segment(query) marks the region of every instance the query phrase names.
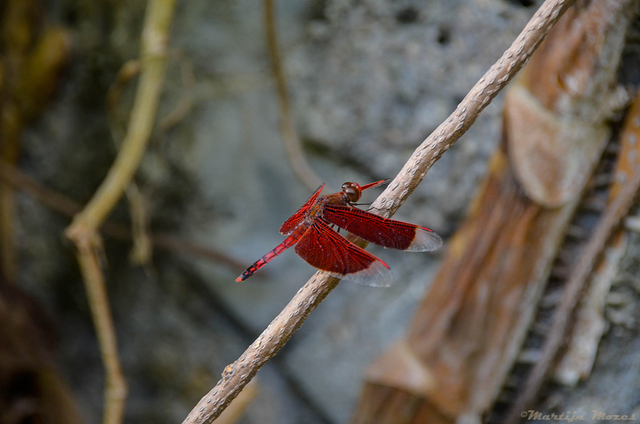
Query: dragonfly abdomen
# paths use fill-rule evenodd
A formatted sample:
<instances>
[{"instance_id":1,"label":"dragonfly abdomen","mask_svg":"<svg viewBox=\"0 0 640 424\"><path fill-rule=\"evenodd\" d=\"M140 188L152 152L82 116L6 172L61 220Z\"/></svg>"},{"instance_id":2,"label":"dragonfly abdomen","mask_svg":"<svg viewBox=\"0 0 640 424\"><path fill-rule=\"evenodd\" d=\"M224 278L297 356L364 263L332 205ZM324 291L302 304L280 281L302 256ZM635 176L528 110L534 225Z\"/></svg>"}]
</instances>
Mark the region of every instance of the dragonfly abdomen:
<instances>
[{"instance_id":1,"label":"dragonfly abdomen","mask_svg":"<svg viewBox=\"0 0 640 424\"><path fill-rule=\"evenodd\" d=\"M236 280L236 282L240 282L248 278L265 265L277 256L296 243L308 228L308 226L303 224L296 228L292 234L288 236L285 240L246 269Z\"/></svg>"}]
</instances>

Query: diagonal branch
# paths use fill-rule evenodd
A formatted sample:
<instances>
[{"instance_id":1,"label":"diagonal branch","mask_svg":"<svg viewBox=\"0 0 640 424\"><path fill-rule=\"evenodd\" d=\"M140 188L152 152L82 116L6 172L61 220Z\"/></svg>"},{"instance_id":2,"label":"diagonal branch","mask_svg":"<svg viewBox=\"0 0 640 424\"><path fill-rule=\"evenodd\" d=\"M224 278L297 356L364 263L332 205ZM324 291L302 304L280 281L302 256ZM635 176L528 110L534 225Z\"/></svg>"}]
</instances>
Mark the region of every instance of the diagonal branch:
<instances>
[{"instance_id":1,"label":"diagonal branch","mask_svg":"<svg viewBox=\"0 0 640 424\"><path fill-rule=\"evenodd\" d=\"M480 113L528 61L532 54L565 10L573 4L575 0L546 0L511 46L475 85L451 115L418 147L400 172L378 199L372 205L382 216L392 216L424 177L429 168L465 133L476 120ZM187 417L182 424L211 423L238 394L264 364L275 355L301 325L311 312L340 281L322 272L317 272L298 292L283 310L236 361L225 368L222 378L212 390L204 396Z\"/></svg>"},{"instance_id":2,"label":"diagonal branch","mask_svg":"<svg viewBox=\"0 0 640 424\"><path fill-rule=\"evenodd\" d=\"M480 113L513 78L526 63L558 19L576 0L546 0L534 15L516 39L500 58L471 89L452 114L429 135L415 151L399 173L372 206L384 216L392 216L422 180L429 169L471 126L477 119Z\"/></svg>"}]
</instances>

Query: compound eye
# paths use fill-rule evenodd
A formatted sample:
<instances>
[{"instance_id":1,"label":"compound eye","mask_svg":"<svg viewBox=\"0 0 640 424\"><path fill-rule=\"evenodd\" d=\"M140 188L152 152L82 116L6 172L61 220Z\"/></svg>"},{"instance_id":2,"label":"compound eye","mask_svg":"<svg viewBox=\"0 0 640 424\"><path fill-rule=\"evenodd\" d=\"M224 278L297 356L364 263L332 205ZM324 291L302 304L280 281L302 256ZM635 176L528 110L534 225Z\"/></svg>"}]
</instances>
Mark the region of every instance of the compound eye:
<instances>
[{"instance_id":1,"label":"compound eye","mask_svg":"<svg viewBox=\"0 0 640 424\"><path fill-rule=\"evenodd\" d=\"M355 202L359 200L361 196L360 188L358 184L356 183L348 182L343 184L342 189L342 190L345 194L349 202Z\"/></svg>"}]
</instances>

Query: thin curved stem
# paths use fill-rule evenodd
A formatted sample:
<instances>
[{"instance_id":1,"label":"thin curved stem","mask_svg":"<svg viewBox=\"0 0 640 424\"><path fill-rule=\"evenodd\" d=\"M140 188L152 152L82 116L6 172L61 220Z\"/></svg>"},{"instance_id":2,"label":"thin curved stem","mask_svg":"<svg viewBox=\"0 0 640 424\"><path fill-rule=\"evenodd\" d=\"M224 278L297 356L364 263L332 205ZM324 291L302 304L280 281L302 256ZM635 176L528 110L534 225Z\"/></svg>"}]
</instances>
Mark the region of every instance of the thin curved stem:
<instances>
[{"instance_id":1,"label":"thin curved stem","mask_svg":"<svg viewBox=\"0 0 640 424\"><path fill-rule=\"evenodd\" d=\"M143 27L141 47L141 76L129 122L128 131L114 163L103 182L85 208L75 216L70 226L66 230L64 234L76 244L78 259L86 289L106 373L105 401L103 420L104 424L120 424L123 419L127 387L122 371L118 354L117 342L100 260L103 253L101 240L98 230L124 193L125 188L129 185L141 161L153 128L165 74L167 42L175 4L175 0L149 0Z\"/></svg>"},{"instance_id":2,"label":"thin curved stem","mask_svg":"<svg viewBox=\"0 0 640 424\"><path fill-rule=\"evenodd\" d=\"M155 120L160 95L162 91L166 64L167 40L174 8L175 0L150 0L142 38L142 69L134 103L129 122L128 131L116 158L105 179L83 211L75 217L73 222L67 230L67 234L71 239L78 232L95 230L99 227L118 202L139 166L148 143Z\"/></svg>"},{"instance_id":3,"label":"thin curved stem","mask_svg":"<svg viewBox=\"0 0 640 424\"><path fill-rule=\"evenodd\" d=\"M270 57L272 73L276 83L276 88L280 113L280 129L282 134L285 151L290 165L296 177L302 183L310 190L314 190L322 183L322 179L315 173L305 156L297 133L294 126L288 94L285 73L283 68L281 56L278 44L275 20L274 0L264 0L264 10L265 26L267 49Z\"/></svg>"}]
</instances>

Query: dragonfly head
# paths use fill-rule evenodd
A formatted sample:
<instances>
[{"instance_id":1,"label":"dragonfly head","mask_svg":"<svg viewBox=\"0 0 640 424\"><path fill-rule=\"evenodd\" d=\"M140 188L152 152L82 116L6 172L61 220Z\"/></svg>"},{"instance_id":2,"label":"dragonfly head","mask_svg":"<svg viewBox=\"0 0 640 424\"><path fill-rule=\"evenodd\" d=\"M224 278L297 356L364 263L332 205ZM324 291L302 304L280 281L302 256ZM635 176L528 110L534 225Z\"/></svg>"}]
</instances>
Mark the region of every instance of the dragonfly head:
<instances>
[{"instance_id":1,"label":"dragonfly head","mask_svg":"<svg viewBox=\"0 0 640 424\"><path fill-rule=\"evenodd\" d=\"M342 186L342 191L345 195L350 203L357 202L361 198L362 192L360 185L354 182L345 182Z\"/></svg>"}]
</instances>

